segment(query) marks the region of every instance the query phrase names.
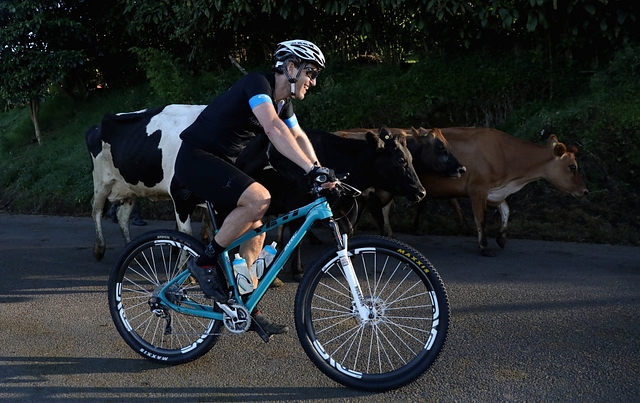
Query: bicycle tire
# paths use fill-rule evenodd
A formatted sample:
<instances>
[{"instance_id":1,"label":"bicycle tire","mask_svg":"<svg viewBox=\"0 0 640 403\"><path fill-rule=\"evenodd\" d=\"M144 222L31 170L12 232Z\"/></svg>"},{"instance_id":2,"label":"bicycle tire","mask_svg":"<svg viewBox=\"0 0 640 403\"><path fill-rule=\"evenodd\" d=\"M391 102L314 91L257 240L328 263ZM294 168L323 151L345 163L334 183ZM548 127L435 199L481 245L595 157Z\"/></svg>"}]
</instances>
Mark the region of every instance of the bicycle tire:
<instances>
[{"instance_id":1,"label":"bicycle tire","mask_svg":"<svg viewBox=\"0 0 640 403\"><path fill-rule=\"evenodd\" d=\"M295 302L295 323L297 333L304 350L314 364L331 379L351 388L376 392L392 390L412 382L422 375L436 359L444 345L449 323L449 305L444 285L431 263L420 253L408 245L397 240L378 236L363 236L349 240L348 248L366 303L376 307L375 319L362 321L353 304L353 299L337 257L335 247L322 255L306 270L297 292Z\"/></svg>"},{"instance_id":2,"label":"bicycle tire","mask_svg":"<svg viewBox=\"0 0 640 403\"><path fill-rule=\"evenodd\" d=\"M129 243L120 254L111 271L108 283L108 296L110 312L116 328L123 339L133 350L148 360L169 365L182 364L198 358L205 354L215 345L222 322L205 318L184 314L152 304L155 290L185 270L188 261L204 253L204 246L194 238L181 232L170 230L157 230L143 234ZM189 300L202 305L213 306L214 301L205 297L198 284L187 279L173 290L171 297L176 304Z\"/></svg>"}]
</instances>

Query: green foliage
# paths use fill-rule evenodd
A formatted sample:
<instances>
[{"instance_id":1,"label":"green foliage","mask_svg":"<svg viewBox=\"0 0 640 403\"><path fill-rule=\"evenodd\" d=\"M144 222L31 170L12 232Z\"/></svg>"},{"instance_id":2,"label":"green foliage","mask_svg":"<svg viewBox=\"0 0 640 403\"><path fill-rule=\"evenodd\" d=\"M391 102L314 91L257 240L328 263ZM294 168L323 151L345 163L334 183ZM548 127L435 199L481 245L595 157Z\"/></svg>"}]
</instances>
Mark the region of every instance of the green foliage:
<instances>
[{"instance_id":1,"label":"green foliage","mask_svg":"<svg viewBox=\"0 0 640 403\"><path fill-rule=\"evenodd\" d=\"M337 60L348 60L364 55L373 55L384 63L398 64L416 54L438 51L457 54L462 50L525 48L543 50L551 59L559 56L582 59L605 58L624 44L637 41L639 35L635 26L638 16L637 6L628 1L577 0L566 2L551 0L510 1L488 0L471 2L462 0L387 0L372 2L361 0L316 0L275 2L271 0L191 0L183 2L122 0L129 23L129 32L137 36L166 38L165 45L171 44L170 53L194 62L193 67L218 65L230 54L244 59L268 58L276 42L294 37L302 37L316 42Z\"/></svg>"},{"instance_id":2,"label":"green foliage","mask_svg":"<svg viewBox=\"0 0 640 403\"><path fill-rule=\"evenodd\" d=\"M529 105L511 118L506 127L521 137L538 139L537 135L543 128L546 136L552 133L557 134L562 141L568 144L577 144L580 150L579 161L587 180L600 191L605 189L626 192L640 185L640 181L637 176L640 166L640 100L637 95L640 89L640 46L623 48L606 68L596 73L590 80L590 90L587 96L569 98L561 104L550 105L538 104Z\"/></svg>"},{"instance_id":3,"label":"green foliage","mask_svg":"<svg viewBox=\"0 0 640 403\"><path fill-rule=\"evenodd\" d=\"M231 69L216 74L209 72L204 72L197 75L191 73L184 63L180 60L172 57L169 53L150 48L143 49L134 47L132 50L140 60L140 64L146 75L156 100L159 104L192 103L207 103L212 96L226 90L242 74L239 70Z\"/></svg>"},{"instance_id":4,"label":"green foliage","mask_svg":"<svg viewBox=\"0 0 640 403\"><path fill-rule=\"evenodd\" d=\"M141 68L145 71L150 84L154 92L159 98L172 103L187 103L191 101L188 94L193 79L183 64L178 59L174 59L168 52L149 48L142 49L135 47L131 49L139 59Z\"/></svg>"},{"instance_id":5,"label":"green foliage","mask_svg":"<svg viewBox=\"0 0 640 403\"><path fill-rule=\"evenodd\" d=\"M549 71L549 66L527 53L511 54L511 52L475 52L470 55L451 56L437 55L424 59L417 63L400 66L386 65L368 65L363 67L354 62L330 64L318 79L318 86L312 89L304 101L295 105L302 125L330 130L340 130L352 127L407 126L411 125L428 127L468 125L493 126L503 124L513 111L531 102L542 101L547 102L552 98L564 98L579 91L585 91L588 87L587 77L576 73L570 64L559 62L553 71ZM338 114L324 112L337 110L343 110Z\"/></svg>"},{"instance_id":6,"label":"green foliage","mask_svg":"<svg viewBox=\"0 0 640 403\"><path fill-rule=\"evenodd\" d=\"M4 112L0 121L0 155L6 153L10 155L17 149L21 149L30 143L33 136L33 126L29 116L28 110L23 108L15 108ZM0 188L3 186L0 183Z\"/></svg>"},{"instance_id":7,"label":"green foliage","mask_svg":"<svg viewBox=\"0 0 640 403\"><path fill-rule=\"evenodd\" d=\"M2 27L0 31L0 98L13 105L24 105L33 100L43 100L51 84L61 81L67 72L82 63L82 51L65 47L69 42L74 40L82 28L79 22L69 18L57 0L5 0L0 3L0 20Z\"/></svg>"},{"instance_id":8,"label":"green foliage","mask_svg":"<svg viewBox=\"0 0 640 403\"><path fill-rule=\"evenodd\" d=\"M638 49L631 47L619 53L614 61L591 76L575 71L571 65L556 64L550 74L548 64L531 62L531 53L472 53L466 56L435 56L415 64L399 66L333 63L319 76L318 86L311 89L304 101L295 103L296 113L302 126L333 130L361 126L436 126L479 124L499 120L505 104L513 107L506 123L498 127L525 140L542 143L554 132L564 143L578 145L580 171L591 193L587 198L572 198L556 191L543 181L530 184L509 199L512 209L510 237L589 242L622 243L640 245L640 216L637 209L640 197L636 157L640 142L635 94L638 87ZM88 215L91 192L90 160L84 144L84 133L106 113L133 111L165 103L154 88L144 85L130 89L93 91L83 103L58 94L43 104L41 112L43 129L50 140L39 148L31 145L28 115L23 108L0 113L0 209L24 213ZM234 66L224 71L194 78L194 82L207 87L208 91L184 90L191 99L203 104L242 75ZM429 202L432 210L423 216L423 229L431 233L461 235L456 218L446 205ZM398 201L392 223L396 231L411 231L410 209ZM166 206L161 209L151 203L145 206L146 216L170 219ZM497 235L499 215L488 212L489 235ZM540 89L540 83L551 81L553 76L555 96L550 99L550 91ZM470 214L468 205L461 199L466 214Z\"/></svg>"}]
</instances>

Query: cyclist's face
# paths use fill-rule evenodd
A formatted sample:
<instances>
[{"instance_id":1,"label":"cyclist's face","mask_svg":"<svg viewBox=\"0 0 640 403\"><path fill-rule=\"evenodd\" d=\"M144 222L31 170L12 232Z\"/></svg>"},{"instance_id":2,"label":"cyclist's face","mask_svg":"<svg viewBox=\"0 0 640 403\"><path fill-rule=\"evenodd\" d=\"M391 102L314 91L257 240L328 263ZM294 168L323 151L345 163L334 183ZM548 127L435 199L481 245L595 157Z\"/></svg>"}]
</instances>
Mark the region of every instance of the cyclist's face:
<instances>
[{"instance_id":1,"label":"cyclist's face","mask_svg":"<svg viewBox=\"0 0 640 403\"><path fill-rule=\"evenodd\" d=\"M296 94L295 98L299 100L303 100L305 96L310 87L315 86L317 82L317 78L319 73L319 69L315 65L311 64L303 65L301 73L296 84Z\"/></svg>"}]
</instances>

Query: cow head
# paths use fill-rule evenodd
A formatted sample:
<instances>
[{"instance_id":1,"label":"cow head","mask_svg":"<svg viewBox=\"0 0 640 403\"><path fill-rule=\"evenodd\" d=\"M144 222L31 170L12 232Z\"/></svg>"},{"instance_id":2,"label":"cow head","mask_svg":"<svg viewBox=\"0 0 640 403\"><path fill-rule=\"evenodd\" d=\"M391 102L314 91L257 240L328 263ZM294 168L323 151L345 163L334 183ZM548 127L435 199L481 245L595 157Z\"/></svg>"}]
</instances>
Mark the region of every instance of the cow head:
<instances>
[{"instance_id":1,"label":"cow head","mask_svg":"<svg viewBox=\"0 0 640 403\"><path fill-rule=\"evenodd\" d=\"M586 195L588 192L579 174L576 156L578 149L574 146L567 147L562 143L560 143L555 135L551 135L546 145L551 149L553 161L546 167L545 178L554 185L557 189L570 194L576 197Z\"/></svg>"},{"instance_id":2,"label":"cow head","mask_svg":"<svg viewBox=\"0 0 640 403\"><path fill-rule=\"evenodd\" d=\"M411 127L412 134L413 138L417 144L417 149L412 148L416 146L410 146L411 153L418 159L415 164L422 164L426 171L451 177L459 177L466 172L466 168L460 164L456 157L451 152L451 147L438 128L428 129L422 128L418 129Z\"/></svg>"},{"instance_id":3,"label":"cow head","mask_svg":"<svg viewBox=\"0 0 640 403\"><path fill-rule=\"evenodd\" d=\"M378 183L381 188L393 193L405 196L411 201L419 201L426 195L426 191L420 182L415 171L412 161L412 156L408 149L405 136L401 134L394 134L386 127L382 127L377 134L372 131L368 131L365 137L368 144L375 152L377 157L373 159L374 167L371 168L379 175Z\"/></svg>"}]
</instances>

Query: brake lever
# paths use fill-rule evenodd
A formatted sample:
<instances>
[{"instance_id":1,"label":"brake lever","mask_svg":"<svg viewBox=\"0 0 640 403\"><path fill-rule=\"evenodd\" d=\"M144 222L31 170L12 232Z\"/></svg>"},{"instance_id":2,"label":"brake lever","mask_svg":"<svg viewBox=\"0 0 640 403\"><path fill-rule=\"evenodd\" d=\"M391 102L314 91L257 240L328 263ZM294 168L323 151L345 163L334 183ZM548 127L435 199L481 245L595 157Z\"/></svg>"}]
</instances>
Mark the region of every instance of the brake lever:
<instances>
[{"instance_id":1,"label":"brake lever","mask_svg":"<svg viewBox=\"0 0 640 403\"><path fill-rule=\"evenodd\" d=\"M340 182L340 186L349 190L349 192L354 196L352 197L357 197L361 195L362 193L360 190L346 183L342 182Z\"/></svg>"}]
</instances>

